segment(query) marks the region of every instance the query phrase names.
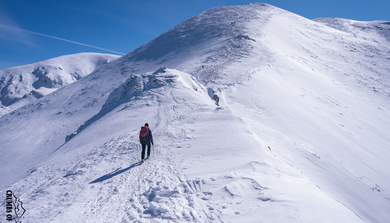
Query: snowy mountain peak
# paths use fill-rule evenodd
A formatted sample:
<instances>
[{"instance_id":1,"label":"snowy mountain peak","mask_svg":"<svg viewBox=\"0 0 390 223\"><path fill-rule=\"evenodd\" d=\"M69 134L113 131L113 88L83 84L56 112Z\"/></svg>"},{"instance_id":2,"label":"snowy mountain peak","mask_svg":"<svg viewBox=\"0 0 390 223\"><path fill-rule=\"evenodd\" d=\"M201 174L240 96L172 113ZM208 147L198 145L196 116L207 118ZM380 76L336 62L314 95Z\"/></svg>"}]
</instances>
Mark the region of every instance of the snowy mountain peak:
<instances>
[{"instance_id":1,"label":"snowy mountain peak","mask_svg":"<svg viewBox=\"0 0 390 223\"><path fill-rule=\"evenodd\" d=\"M102 67L89 75L63 87L20 108L0 119L0 136L2 193L11 188L26 205L26 220L33 222L316 222L384 222L390 218L390 170L388 162L390 158L390 104L390 49L387 41L379 32L348 25L354 32L330 27L319 20L313 21L266 4L251 4L243 6L230 6L211 9L189 19L136 50ZM148 123L153 135L152 156L141 165L140 127ZM42 75L47 68L38 70ZM51 68L64 68L63 64Z\"/></svg>"},{"instance_id":2,"label":"snowy mountain peak","mask_svg":"<svg viewBox=\"0 0 390 223\"><path fill-rule=\"evenodd\" d=\"M203 65L213 64L218 67L222 63L227 63L233 59L237 59L246 54L250 46L244 42L255 40L246 34L247 30L246 24L253 20L261 20L265 21L271 14L284 12L282 10L266 4L251 4L244 6L230 6L214 8L206 11L187 20L174 27L148 43L123 57L123 61L147 61L160 64L164 64L168 67L177 67L184 61L192 61L192 58L202 55L202 61ZM198 66L201 64L192 64Z\"/></svg>"},{"instance_id":3,"label":"snowy mountain peak","mask_svg":"<svg viewBox=\"0 0 390 223\"><path fill-rule=\"evenodd\" d=\"M0 100L1 104L0 117L5 114L5 110L4 106L7 107L7 111L12 111L34 100L50 93L64 86L74 82L82 78L106 64L118 58L120 56L106 54L90 53L82 53L78 54L62 56L55 58L32 64L0 70Z\"/></svg>"}]
</instances>

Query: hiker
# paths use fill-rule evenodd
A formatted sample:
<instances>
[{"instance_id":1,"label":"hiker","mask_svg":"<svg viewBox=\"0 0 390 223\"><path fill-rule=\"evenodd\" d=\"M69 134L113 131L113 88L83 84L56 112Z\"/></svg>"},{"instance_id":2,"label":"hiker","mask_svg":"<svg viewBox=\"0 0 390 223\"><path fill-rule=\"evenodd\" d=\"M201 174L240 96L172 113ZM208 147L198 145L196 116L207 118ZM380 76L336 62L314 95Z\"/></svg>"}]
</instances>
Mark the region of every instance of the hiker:
<instances>
[{"instance_id":1,"label":"hiker","mask_svg":"<svg viewBox=\"0 0 390 223\"><path fill-rule=\"evenodd\" d=\"M148 122L144 124L146 125L141 127L140 135L139 140L140 138L140 142L142 145L142 151L141 155L142 163L144 162L145 155L145 151L147 145L148 147L147 154L147 158L151 157L150 156L151 146L151 144L154 145L153 141L152 132L149 128Z\"/></svg>"}]
</instances>

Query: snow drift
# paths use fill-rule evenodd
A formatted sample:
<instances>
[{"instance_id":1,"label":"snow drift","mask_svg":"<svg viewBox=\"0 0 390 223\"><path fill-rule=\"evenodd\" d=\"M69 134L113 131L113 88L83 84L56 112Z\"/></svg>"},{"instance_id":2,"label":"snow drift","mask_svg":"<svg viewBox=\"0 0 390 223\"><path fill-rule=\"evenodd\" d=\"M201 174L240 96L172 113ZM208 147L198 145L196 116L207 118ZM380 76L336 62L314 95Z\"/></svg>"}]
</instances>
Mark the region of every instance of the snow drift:
<instances>
[{"instance_id":1,"label":"snow drift","mask_svg":"<svg viewBox=\"0 0 390 223\"><path fill-rule=\"evenodd\" d=\"M355 21L328 18L313 21L266 4L251 4L243 6L229 6L208 10L174 27L154 40L83 78L33 102L0 119L1 167L2 193L11 188L24 202L26 209L25 219L34 222L289 222L386 222L389 217L390 198L389 139L390 46L388 22L365 22L363 27ZM140 165L139 129L146 121L153 131L155 145L152 158Z\"/></svg>"}]
</instances>

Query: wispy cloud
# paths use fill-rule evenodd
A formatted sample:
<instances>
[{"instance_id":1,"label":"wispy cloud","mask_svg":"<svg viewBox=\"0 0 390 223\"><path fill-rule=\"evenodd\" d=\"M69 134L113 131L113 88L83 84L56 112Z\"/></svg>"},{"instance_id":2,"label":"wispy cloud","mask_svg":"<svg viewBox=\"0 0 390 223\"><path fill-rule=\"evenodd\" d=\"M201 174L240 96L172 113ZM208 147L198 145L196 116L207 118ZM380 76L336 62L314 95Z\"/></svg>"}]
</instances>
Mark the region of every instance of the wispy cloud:
<instances>
[{"instance_id":1,"label":"wispy cloud","mask_svg":"<svg viewBox=\"0 0 390 223\"><path fill-rule=\"evenodd\" d=\"M6 12L0 8L0 20L3 25L0 25L0 40L3 40L8 42L12 41L13 42L17 42L30 46L36 47L33 43L33 42L26 33L19 29L17 27L19 27L17 23L9 16L8 16ZM17 28L8 28L10 27L15 27Z\"/></svg>"},{"instance_id":2,"label":"wispy cloud","mask_svg":"<svg viewBox=\"0 0 390 223\"><path fill-rule=\"evenodd\" d=\"M39 33L24 29L13 27L8 26L1 24L0 23L0 27L6 27L4 28L19 30L24 32L31 33L37 35L46 37L63 41L76 44L78 45L90 47L101 50L107 51L113 53L119 54L120 55L124 55L124 53L99 47L90 45L89 44L81 43L74 41L58 37L54 36L46 35L48 34Z\"/></svg>"},{"instance_id":3,"label":"wispy cloud","mask_svg":"<svg viewBox=\"0 0 390 223\"><path fill-rule=\"evenodd\" d=\"M63 41L75 44L89 47L114 53L121 55L124 55L124 53L107 49L91 45L78 42L62 38L45 34L32 31L15 27L10 26L2 24L0 24L0 28L11 30L13 30L16 32L20 31L22 32L29 33L46 37Z\"/></svg>"}]
</instances>

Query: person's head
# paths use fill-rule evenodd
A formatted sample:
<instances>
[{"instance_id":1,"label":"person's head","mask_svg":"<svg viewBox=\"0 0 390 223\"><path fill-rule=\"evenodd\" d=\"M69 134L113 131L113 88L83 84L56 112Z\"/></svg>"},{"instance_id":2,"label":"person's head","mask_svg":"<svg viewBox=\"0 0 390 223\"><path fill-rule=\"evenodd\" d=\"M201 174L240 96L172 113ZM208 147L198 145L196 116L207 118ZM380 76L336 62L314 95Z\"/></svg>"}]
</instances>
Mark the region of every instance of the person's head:
<instances>
[{"instance_id":1,"label":"person's head","mask_svg":"<svg viewBox=\"0 0 390 223\"><path fill-rule=\"evenodd\" d=\"M149 126L148 123L144 123L146 124L144 125L148 127Z\"/></svg>"}]
</instances>

